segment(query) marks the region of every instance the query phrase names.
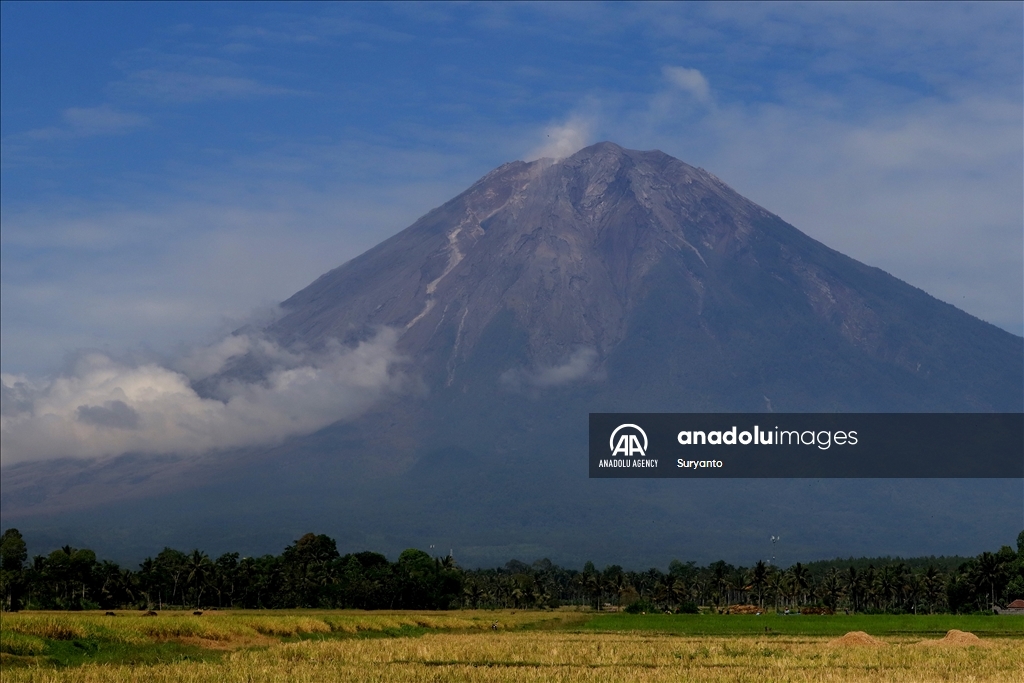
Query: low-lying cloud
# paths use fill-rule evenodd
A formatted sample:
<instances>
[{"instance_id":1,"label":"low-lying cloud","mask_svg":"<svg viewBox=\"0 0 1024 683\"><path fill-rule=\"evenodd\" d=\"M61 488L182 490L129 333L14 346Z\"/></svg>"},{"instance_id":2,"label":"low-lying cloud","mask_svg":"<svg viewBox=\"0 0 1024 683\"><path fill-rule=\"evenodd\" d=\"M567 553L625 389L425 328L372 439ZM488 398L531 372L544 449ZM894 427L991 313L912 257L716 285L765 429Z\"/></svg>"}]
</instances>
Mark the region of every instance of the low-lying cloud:
<instances>
[{"instance_id":1,"label":"low-lying cloud","mask_svg":"<svg viewBox=\"0 0 1024 683\"><path fill-rule=\"evenodd\" d=\"M401 371L402 360L395 348L397 332L384 328L374 337L351 348L336 344L314 353L287 350L267 339L250 335L235 335L169 364L120 362L101 352L82 353L65 373L49 381L36 381L20 376L2 375L1 456L3 464L60 457L96 458L131 453L164 454L196 454L237 447L272 444L294 435L307 434L340 420L355 417L388 393L400 390L405 379ZM231 371L232 364L244 366L245 372Z\"/></svg>"},{"instance_id":2,"label":"low-lying cloud","mask_svg":"<svg viewBox=\"0 0 1024 683\"><path fill-rule=\"evenodd\" d=\"M582 347L573 352L563 363L552 365L541 365L528 370L520 369L512 369L502 374L501 380L504 385L513 389L534 388L540 389L561 386L580 381L588 381L601 379L601 373L598 368L598 353L594 348Z\"/></svg>"}]
</instances>

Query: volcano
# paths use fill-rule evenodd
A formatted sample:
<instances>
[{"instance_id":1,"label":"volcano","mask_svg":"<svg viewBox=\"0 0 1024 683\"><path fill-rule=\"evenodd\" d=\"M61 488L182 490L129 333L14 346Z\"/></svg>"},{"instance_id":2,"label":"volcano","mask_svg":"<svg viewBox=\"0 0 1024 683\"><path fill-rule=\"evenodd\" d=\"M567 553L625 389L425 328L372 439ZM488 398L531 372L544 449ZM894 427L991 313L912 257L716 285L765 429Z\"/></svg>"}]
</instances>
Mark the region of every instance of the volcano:
<instances>
[{"instance_id":1,"label":"volcano","mask_svg":"<svg viewBox=\"0 0 1024 683\"><path fill-rule=\"evenodd\" d=\"M734 191L712 174L657 151L631 151L605 141L564 159L506 163L396 235L318 279L281 304L281 315L260 333L295 353L357 344L389 330L409 381L359 416L270 447L241 449L204 458L127 456L99 463L7 467L3 488L4 522L61 542L95 539L98 529L113 554L153 553L152 543L266 552L311 529L334 535L345 549L396 552L407 546L441 545L470 565L546 556L569 564L591 558L636 566L754 552L774 532L794 538L793 555L969 552L1003 542L1020 530L1021 494L1018 481L770 481L594 481L587 479L587 419L590 412L1021 412L1024 408L1024 340L965 313L890 275L834 251ZM220 372L193 384L199 395L217 398L230 383L264 381L268 368L251 353L232 358Z\"/></svg>"},{"instance_id":2,"label":"volcano","mask_svg":"<svg viewBox=\"0 0 1024 683\"><path fill-rule=\"evenodd\" d=\"M353 340L378 325L402 329L401 350L414 358L432 392L469 392L476 386L490 394L505 380L548 387L607 374L608 384L588 389L622 405L662 411L741 410L891 412L1021 411L1022 407L1022 340L980 321L888 275L825 247L740 195L711 174L659 152L635 152L602 142L561 161L514 162L496 169L466 191L399 234L321 278L283 303L285 315L268 329L285 344L319 345L332 338Z\"/></svg>"}]
</instances>

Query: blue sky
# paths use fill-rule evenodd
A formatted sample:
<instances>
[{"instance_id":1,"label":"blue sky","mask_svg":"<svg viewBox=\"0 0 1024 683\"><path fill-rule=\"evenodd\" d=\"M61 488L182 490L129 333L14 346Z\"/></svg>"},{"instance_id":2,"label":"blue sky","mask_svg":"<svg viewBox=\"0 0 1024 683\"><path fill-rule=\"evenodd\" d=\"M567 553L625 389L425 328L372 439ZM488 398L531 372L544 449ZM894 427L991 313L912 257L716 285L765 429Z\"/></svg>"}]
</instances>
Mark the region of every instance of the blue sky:
<instances>
[{"instance_id":1,"label":"blue sky","mask_svg":"<svg viewBox=\"0 0 1024 683\"><path fill-rule=\"evenodd\" d=\"M1024 107L1022 103L1024 12L1021 4L361 4L5 3L0 4L0 138L2 142L0 368L28 378L55 374L82 348L119 356L168 357L217 340L240 322L282 300L320 275L408 225L501 163L608 139L633 149L658 149L705 168L806 233L1018 335L1024 325Z\"/></svg>"}]
</instances>

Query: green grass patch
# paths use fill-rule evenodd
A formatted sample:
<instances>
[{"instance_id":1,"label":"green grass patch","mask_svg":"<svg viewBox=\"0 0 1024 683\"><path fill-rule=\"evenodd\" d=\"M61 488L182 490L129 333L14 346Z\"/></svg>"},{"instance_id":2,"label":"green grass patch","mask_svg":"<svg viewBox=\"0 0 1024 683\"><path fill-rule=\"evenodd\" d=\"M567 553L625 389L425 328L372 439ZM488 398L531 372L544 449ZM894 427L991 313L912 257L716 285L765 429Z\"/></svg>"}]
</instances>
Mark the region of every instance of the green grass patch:
<instances>
[{"instance_id":1,"label":"green grass patch","mask_svg":"<svg viewBox=\"0 0 1024 683\"><path fill-rule=\"evenodd\" d=\"M104 633L104 627L89 623L73 624L68 619L24 623L21 630L10 629L11 620L4 621L4 629L0 631L0 649L4 666L44 666L71 667L91 663L142 665L189 661L204 661L219 658L223 653L176 642L147 641L140 639L128 640L120 634Z\"/></svg>"},{"instance_id":2,"label":"green grass patch","mask_svg":"<svg viewBox=\"0 0 1024 683\"><path fill-rule=\"evenodd\" d=\"M78 666L88 663L126 665L150 665L186 661L200 662L218 659L222 656L222 652L174 642L129 643L93 640L66 640L48 642L42 654L48 663L60 667L69 667Z\"/></svg>"},{"instance_id":3,"label":"green grass patch","mask_svg":"<svg viewBox=\"0 0 1024 683\"><path fill-rule=\"evenodd\" d=\"M950 629L969 631L981 637L1024 637L1024 617L1012 616L946 615L774 615L670 615L660 614L638 615L618 613L595 616L576 628L583 631L608 632L650 632L680 635L722 636L741 635L759 636L772 635L839 636L851 631L863 631L875 636L911 635L925 637L941 637Z\"/></svg>"},{"instance_id":4,"label":"green grass patch","mask_svg":"<svg viewBox=\"0 0 1024 683\"><path fill-rule=\"evenodd\" d=\"M36 636L4 631L0 631L0 652L11 655L22 657L34 657L43 654L46 647L46 640Z\"/></svg>"}]
</instances>

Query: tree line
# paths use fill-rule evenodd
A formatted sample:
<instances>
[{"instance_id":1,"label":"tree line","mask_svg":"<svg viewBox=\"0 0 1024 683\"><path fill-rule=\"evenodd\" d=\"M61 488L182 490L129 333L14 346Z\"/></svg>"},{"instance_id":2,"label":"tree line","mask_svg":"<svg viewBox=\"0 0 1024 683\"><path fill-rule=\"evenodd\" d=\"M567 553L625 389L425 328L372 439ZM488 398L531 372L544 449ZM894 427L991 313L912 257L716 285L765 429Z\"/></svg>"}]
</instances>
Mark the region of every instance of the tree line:
<instances>
[{"instance_id":1,"label":"tree line","mask_svg":"<svg viewBox=\"0 0 1024 683\"><path fill-rule=\"evenodd\" d=\"M17 529L7 529L0 538L0 579L4 610L55 609L332 608L386 609L549 608L572 605L602 610L611 607L635 611L697 612L702 609L722 610L744 604L760 610L841 611L861 613L921 613L986 611L1024 596L1024 531L1017 537L1017 550L1008 546L967 559L951 569L920 561L855 559L800 563L782 569L760 560L750 568L717 561L704 566L673 560L665 573L658 568L631 572L615 564L598 570L590 561L580 570L561 567L544 558L531 564L513 560L495 569L463 569L450 557L432 557L419 549L404 550L395 562L376 552L340 554L335 540L325 535L305 534L278 554L247 558L231 552L213 558L197 549L188 553L169 548L143 561L135 571L96 557L94 551L67 546L28 560L26 543Z\"/></svg>"}]
</instances>

